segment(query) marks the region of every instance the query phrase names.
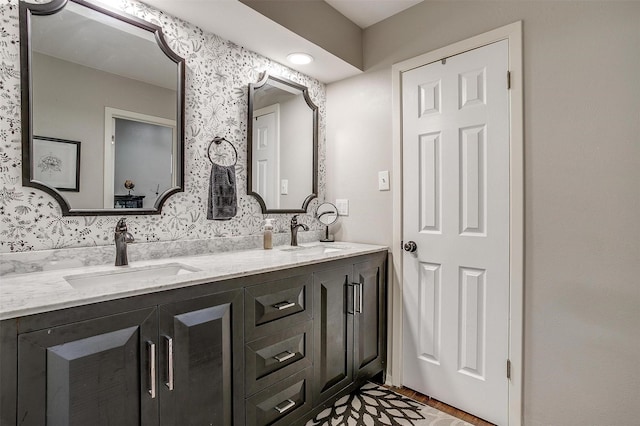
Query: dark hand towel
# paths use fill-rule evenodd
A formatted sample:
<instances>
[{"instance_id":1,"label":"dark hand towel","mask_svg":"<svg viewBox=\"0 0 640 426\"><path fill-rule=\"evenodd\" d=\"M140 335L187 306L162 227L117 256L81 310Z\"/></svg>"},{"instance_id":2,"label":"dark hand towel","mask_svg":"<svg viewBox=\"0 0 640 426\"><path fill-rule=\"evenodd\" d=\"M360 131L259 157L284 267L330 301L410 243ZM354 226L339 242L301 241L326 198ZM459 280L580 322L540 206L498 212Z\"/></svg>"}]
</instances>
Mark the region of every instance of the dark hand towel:
<instances>
[{"instance_id":1,"label":"dark hand towel","mask_svg":"<svg viewBox=\"0 0 640 426\"><path fill-rule=\"evenodd\" d=\"M228 220L234 217L237 212L237 204L236 183L235 166L223 166L213 163L211 170L208 202L207 215L207 219L212 220Z\"/></svg>"}]
</instances>

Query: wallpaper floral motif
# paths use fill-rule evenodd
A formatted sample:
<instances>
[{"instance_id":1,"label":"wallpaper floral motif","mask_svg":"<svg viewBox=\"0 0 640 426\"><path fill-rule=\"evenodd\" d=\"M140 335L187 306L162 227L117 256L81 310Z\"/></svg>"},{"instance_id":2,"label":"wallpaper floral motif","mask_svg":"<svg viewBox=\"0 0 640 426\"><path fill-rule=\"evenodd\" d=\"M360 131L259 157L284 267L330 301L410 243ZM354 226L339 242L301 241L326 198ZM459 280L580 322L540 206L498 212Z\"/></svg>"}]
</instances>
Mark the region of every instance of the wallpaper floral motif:
<instances>
[{"instance_id":1,"label":"wallpaper floral motif","mask_svg":"<svg viewBox=\"0 0 640 426\"><path fill-rule=\"evenodd\" d=\"M186 60L185 191L172 196L165 204L160 215L128 216L128 224L137 241L165 241L247 236L261 232L265 216L254 198L246 195L246 132L247 88L249 83L257 81L263 71L284 77L309 87L310 96L319 109L319 200L323 199L325 182L325 86L318 81L190 24L134 0L121 0L115 8L160 26L170 47ZM112 244L114 226L120 216L62 216L58 203L44 192L21 185L20 74L18 0L0 0L0 252L10 252L104 245ZM206 219L207 190L210 165L206 152L208 144L215 136L222 136L234 143L239 155L236 168L238 191L238 215L230 221L211 221ZM300 221L317 230L320 226L312 215L319 203L317 198L311 204L306 215L301 216ZM286 232L291 215L273 215L276 231Z\"/></svg>"}]
</instances>

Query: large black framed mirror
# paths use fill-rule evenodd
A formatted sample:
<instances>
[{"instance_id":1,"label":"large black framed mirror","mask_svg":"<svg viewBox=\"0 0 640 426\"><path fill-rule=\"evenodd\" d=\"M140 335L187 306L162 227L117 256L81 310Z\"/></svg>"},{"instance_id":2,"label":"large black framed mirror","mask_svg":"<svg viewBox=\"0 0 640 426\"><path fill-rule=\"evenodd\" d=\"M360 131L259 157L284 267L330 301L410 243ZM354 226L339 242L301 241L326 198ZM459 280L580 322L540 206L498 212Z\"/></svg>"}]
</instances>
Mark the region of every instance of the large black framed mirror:
<instances>
[{"instance_id":1,"label":"large black framed mirror","mask_svg":"<svg viewBox=\"0 0 640 426\"><path fill-rule=\"evenodd\" d=\"M81 0L58 0L37 4L20 0L19 4L22 100L22 185L37 188L51 194L60 205L63 215L96 215L159 214L163 204L172 194L183 191L184 167L185 61L167 45L160 27L120 11Z\"/></svg>"},{"instance_id":2,"label":"large black framed mirror","mask_svg":"<svg viewBox=\"0 0 640 426\"><path fill-rule=\"evenodd\" d=\"M307 87L281 77L272 76L265 72L258 83L249 84L247 148L248 152L248 164L247 171L248 193L256 198L260 205L263 213L305 213L311 200L317 196L318 188L318 108L310 99Z\"/></svg>"}]
</instances>

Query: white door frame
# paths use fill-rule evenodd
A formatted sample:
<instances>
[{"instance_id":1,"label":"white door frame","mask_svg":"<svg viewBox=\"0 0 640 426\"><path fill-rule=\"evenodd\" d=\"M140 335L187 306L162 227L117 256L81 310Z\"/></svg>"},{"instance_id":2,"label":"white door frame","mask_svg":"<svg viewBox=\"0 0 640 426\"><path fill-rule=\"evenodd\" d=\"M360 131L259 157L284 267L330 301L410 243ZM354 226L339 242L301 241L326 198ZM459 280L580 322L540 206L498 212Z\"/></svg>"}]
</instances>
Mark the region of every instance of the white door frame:
<instances>
[{"instance_id":1,"label":"white door frame","mask_svg":"<svg viewBox=\"0 0 640 426\"><path fill-rule=\"evenodd\" d=\"M276 103L256 110L253 113L253 119L256 120L261 116L268 114L273 113L275 117L275 137L273 141L275 144L274 151L276 162L274 165L274 182L270 182L275 199L275 205L270 208L279 209L281 200L280 181L280 104ZM258 175L258 167L254 163L252 170L254 171L252 179L257 179ZM254 141L251 141L254 157L252 161L255 160L256 153L258 152L258 148L254 146L253 147ZM259 190L259 186L256 182L252 182L252 186L256 192ZM254 140L258 133L254 131L253 134ZM266 193L263 196L266 204Z\"/></svg>"},{"instance_id":2,"label":"white door frame","mask_svg":"<svg viewBox=\"0 0 640 426\"><path fill-rule=\"evenodd\" d=\"M114 182L115 166L115 119L119 118L172 128L172 185L177 187L177 177L175 171L178 170L177 165L178 158L177 154L177 134L176 121L174 120L139 113L110 107L105 107L104 142L104 150L103 173L104 179L103 188L103 204L105 209L112 209L114 206L114 200L115 186Z\"/></svg>"},{"instance_id":3,"label":"white door frame","mask_svg":"<svg viewBox=\"0 0 640 426\"><path fill-rule=\"evenodd\" d=\"M403 251L401 246L403 209L402 190L402 73L430 63L505 39L509 42L509 67L511 84L509 92L510 144L510 233L509 241L510 249L509 267L510 271L509 358L511 362L511 379L509 383L509 425L522 425L523 357L523 305L524 211L523 142L524 138L523 115L522 24L522 20L485 33L404 61L393 65L392 70L392 90L393 168L395 176L393 180L393 240L392 253L393 271L392 278L391 323L390 360L387 380L394 386L402 386L402 324L403 312L402 284L403 280L402 261Z\"/></svg>"}]
</instances>

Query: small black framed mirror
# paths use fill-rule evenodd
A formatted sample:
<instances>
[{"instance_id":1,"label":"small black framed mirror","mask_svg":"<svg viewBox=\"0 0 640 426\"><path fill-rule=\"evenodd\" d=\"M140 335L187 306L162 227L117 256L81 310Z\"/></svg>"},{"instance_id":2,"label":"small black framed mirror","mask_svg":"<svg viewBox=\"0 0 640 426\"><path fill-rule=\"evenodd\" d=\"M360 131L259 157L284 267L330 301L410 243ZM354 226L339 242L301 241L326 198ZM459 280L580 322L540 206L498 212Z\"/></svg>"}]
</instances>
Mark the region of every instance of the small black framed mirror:
<instances>
[{"instance_id":1,"label":"small black framed mirror","mask_svg":"<svg viewBox=\"0 0 640 426\"><path fill-rule=\"evenodd\" d=\"M53 0L47 3L29 3L21 0L19 4L22 101L22 186L34 187L50 194L60 204L63 215L104 215L159 214L163 204L172 194L183 191L184 169L185 61L167 45L160 27L120 11L81 0Z\"/></svg>"},{"instance_id":2,"label":"small black framed mirror","mask_svg":"<svg viewBox=\"0 0 640 426\"><path fill-rule=\"evenodd\" d=\"M310 202L318 194L318 108L310 99L307 87L281 77L271 76L265 72L259 82L249 84L247 144L248 163L247 172L248 194L254 196L260 204L263 213L305 213Z\"/></svg>"},{"instance_id":3,"label":"small black framed mirror","mask_svg":"<svg viewBox=\"0 0 640 426\"><path fill-rule=\"evenodd\" d=\"M325 225L325 237L320 239L320 242L334 242L334 238L329 232L329 226L337 221L339 214L337 209L335 205L328 202L326 202L319 205L316 212L316 217L318 221Z\"/></svg>"}]
</instances>

